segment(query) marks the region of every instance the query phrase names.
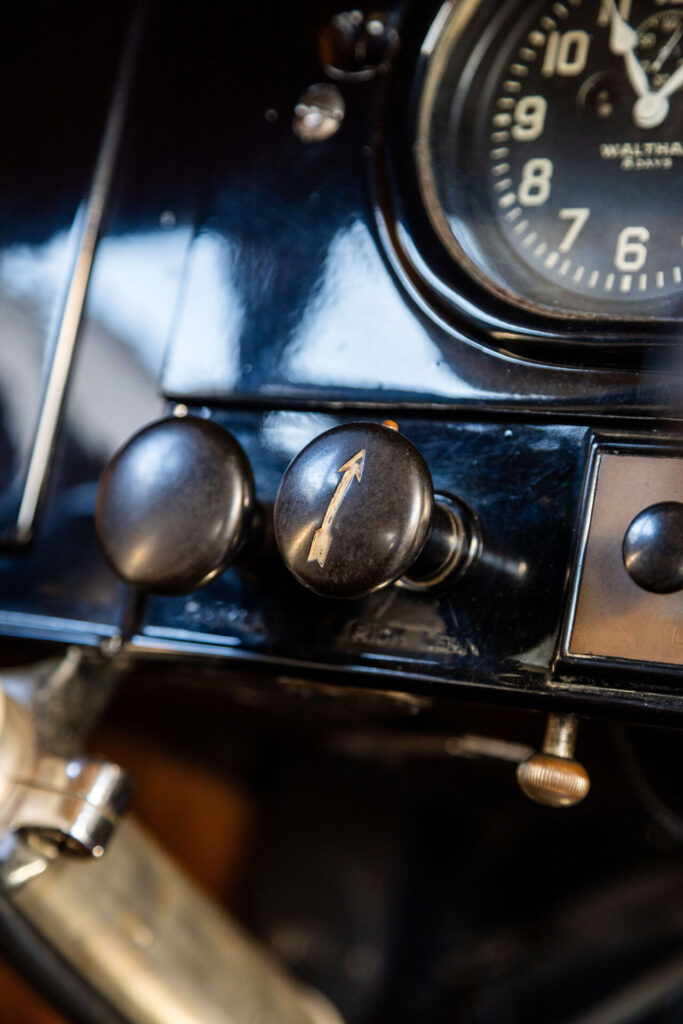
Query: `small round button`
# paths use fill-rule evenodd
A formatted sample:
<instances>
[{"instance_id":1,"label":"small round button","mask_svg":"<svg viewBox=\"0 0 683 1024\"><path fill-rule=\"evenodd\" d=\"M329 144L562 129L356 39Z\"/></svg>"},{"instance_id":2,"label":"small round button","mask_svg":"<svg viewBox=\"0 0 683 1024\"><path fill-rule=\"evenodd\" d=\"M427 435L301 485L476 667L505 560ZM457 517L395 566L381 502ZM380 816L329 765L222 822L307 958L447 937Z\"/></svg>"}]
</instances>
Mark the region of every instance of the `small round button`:
<instances>
[{"instance_id":1,"label":"small round button","mask_svg":"<svg viewBox=\"0 0 683 1024\"><path fill-rule=\"evenodd\" d=\"M683 589L683 503L669 501L652 505L641 512L631 523L626 533L623 544L623 558L626 569L636 584L645 590L656 593L670 593Z\"/></svg>"},{"instance_id":2,"label":"small round button","mask_svg":"<svg viewBox=\"0 0 683 1024\"><path fill-rule=\"evenodd\" d=\"M198 588L227 567L238 555L251 522L254 505L254 487L251 469L243 450L230 433L211 421L188 416L163 419L144 427L115 454L105 470L98 491L96 506L96 529L103 553L118 576L130 585L152 593L183 594Z\"/></svg>"},{"instance_id":3,"label":"small round button","mask_svg":"<svg viewBox=\"0 0 683 1024\"><path fill-rule=\"evenodd\" d=\"M434 506L431 476L422 456L407 438L391 427L372 423L352 423L331 429L311 442L291 463L281 483L274 509L275 534L283 559L295 577L308 588L324 597L361 598L397 580L414 563L428 538Z\"/></svg>"}]
</instances>

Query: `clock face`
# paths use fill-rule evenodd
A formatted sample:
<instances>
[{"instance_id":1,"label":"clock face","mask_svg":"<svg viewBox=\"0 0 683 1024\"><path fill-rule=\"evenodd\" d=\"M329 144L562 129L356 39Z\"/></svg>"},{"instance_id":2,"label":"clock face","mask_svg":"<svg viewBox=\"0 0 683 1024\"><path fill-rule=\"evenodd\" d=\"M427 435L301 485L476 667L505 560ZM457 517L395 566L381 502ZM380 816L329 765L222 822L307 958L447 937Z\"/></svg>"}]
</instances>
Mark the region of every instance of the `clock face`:
<instances>
[{"instance_id":1,"label":"clock face","mask_svg":"<svg viewBox=\"0 0 683 1024\"><path fill-rule=\"evenodd\" d=\"M421 110L417 152L422 191L434 226L453 255L492 290L528 307L576 315L652 319L672 318L683 306L683 6L628 0L565 0L534 5L511 3L487 20L487 29L471 38L484 4L457 4L435 47L429 66Z\"/></svg>"}]
</instances>

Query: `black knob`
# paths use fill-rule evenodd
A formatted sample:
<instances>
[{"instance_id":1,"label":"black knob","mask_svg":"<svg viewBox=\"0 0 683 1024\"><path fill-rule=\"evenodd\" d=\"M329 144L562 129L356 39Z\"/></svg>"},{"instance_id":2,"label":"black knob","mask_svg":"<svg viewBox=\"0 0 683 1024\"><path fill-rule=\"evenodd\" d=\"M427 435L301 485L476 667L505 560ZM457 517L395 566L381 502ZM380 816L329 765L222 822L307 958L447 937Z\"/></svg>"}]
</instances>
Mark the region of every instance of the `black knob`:
<instances>
[{"instance_id":1,"label":"black knob","mask_svg":"<svg viewBox=\"0 0 683 1024\"><path fill-rule=\"evenodd\" d=\"M626 533L623 544L623 557L625 566L630 576L642 588L653 593L670 593L683 589L683 503L669 501L652 505L641 512L631 523Z\"/></svg>"},{"instance_id":2,"label":"black knob","mask_svg":"<svg viewBox=\"0 0 683 1024\"><path fill-rule=\"evenodd\" d=\"M453 516L435 516L435 501L431 476L424 459L411 442L391 426L368 423L353 423L331 429L311 442L293 461L284 475L273 510L276 539L286 566L303 585L324 597L361 598L403 577L419 561L419 586L428 578L443 578L444 560L454 564L454 547L464 540ZM428 545L428 538L441 553L437 567L430 558L419 558ZM444 544L443 530L449 534Z\"/></svg>"},{"instance_id":3,"label":"black knob","mask_svg":"<svg viewBox=\"0 0 683 1024\"><path fill-rule=\"evenodd\" d=\"M247 458L234 436L210 420L187 416L166 418L148 425L131 438L113 457L104 471L98 491L95 516L98 539L106 559L122 580L138 589L161 594L183 594L198 588L235 561L247 537L255 506L253 475Z\"/></svg>"}]
</instances>

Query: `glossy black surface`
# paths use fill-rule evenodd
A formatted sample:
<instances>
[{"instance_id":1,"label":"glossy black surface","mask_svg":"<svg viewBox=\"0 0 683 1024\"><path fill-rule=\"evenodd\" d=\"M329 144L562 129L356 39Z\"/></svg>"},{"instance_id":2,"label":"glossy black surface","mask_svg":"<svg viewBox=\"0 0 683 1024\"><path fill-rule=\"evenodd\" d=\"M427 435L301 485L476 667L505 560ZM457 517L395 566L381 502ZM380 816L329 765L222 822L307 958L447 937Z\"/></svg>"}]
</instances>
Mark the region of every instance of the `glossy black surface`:
<instances>
[{"instance_id":1,"label":"glossy black surface","mask_svg":"<svg viewBox=\"0 0 683 1024\"><path fill-rule=\"evenodd\" d=\"M285 564L299 582L321 596L354 599L363 598L395 581L410 569L423 548L429 532L433 511L433 491L430 473L419 451L396 429L373 423L350 423L326 432L311 442L289 465L278 491L274 509L275 536Z\"/></svg>"},{"instance_id":2,"label":"glossy black surface","mask_svg":"<svg viewBox=\"0 0 683 1024\"><path fill-rule=\"evenodd\" d=\"M573 557L586 455L594 429L645 443L653 434L672 436L681 407L676 358L639 349L631 368L583 369L556 344L570 334L592 359L598 334L571 323L514 322L504 304L482 305L476 285L462 278L443 302L407 259L432 250L411 177L411 99L422 39L437 5L409 5L398 10L402 44L386 76L340 84L347 115L337 135L322 144L302 144L290 122L300 93L324 77L318 36L337 9L326 3L231 5L211 3L151 4L116 183L93 270L68 400L40 521L30 547L0 555L0 630L10 635L95 644L121 634L131 656L195 659L195 669L231 686L234 677L223 666L374 687L588 708L638 715L683 711L677 675L636 666L631 672L572 668L555 660ZM94 516L96 485L109 458L133 433L164 411L164 395L233 432L250 460L260 499L271 504L288 464L315 436L337 424L391 417L425 457L437 491L462 498L477 515L483 554L446 592L419 595L393 586L359 601L337 602L308 593L274 557L267 565L231 568L191 596L136 600L106 564L95 539ZM52 280L47 240L69 204L50 181L64 180L80 195L90 176L92 149L75 140L71 168L43 153L33 174L48 182L37 204L35 180L18 175L10 182L18 234L36 230L40 249L22 283L37 303ZM9 438L29 437L38 394L21 374L27 350L7 319L1 344L0 411ZM61 51L46 49L46 81L80 66L67 38ZM537 363L510 354L520 333L534 341ZM32 67L15 67L15 89L32 90ZM7 441L5 484L14 476L16 445ZM87 15L82 29L96 33L100 14ZM636 341L636 326L626 325L623 336Z\"/></svg>"},{"instance_id":3,"label":"glossy black surface","mask_svg":"<svg viewBox=\"0 0 683 1024\"><path fill-rule=\"evenodd\" d=\"M160 79L158 69L166 60L172 65L185 44L163 20L149 21L144 46L147 59L138 66L134 96L146 95L144 104L133 103L105 227L97 250L62 427L50 468L49 485L32 543L20 552L0 552L0 605L3 631L12 635L53 638L96 644L119 632L129 600L124 587L106 564L97 544L94 527L94 504L98 481L108 459L136 430L163 412L158 380L187 245L187 185L170 185L169 178L181 175L185 148L193 142L172 132L167 112L183 108L182 82L173 76ZM31 4L15 10L28 21L43 55L39 70L45 87L34 97L36 106L59 127L59 118L76 106L62 101L62 86L92 106L92 133L83 134L89 121L75 117L64 165L46 150L42 163L14 185L12 208L21 210L23 229L37 231L62 209L62 196L79 182L86 193L131 9L117 2L113 7L85 5L78 22L54 7L53 18L63 28L53 33ZM0 342L7 369L2 371L2 415L9 437L25 435L29 449L34 422L31 410L40 398L22 372L28 348L7 319ZM46 293L54 271L49 245L39 245L22 281L37 301ZM14 89L31 97L36 84L36 69L17 48ZM105 25L101 37L96 26L109 9L120 22L117 32ZM173 225L161 218L169 206L176 212ZM16 511L15 491L8 506L10 526ZM90 94L79 75L87 66ZM30 118L24 126L27 135L36 130ZM78 60L79 52L89 54L90 65ZM24 116L17 105L12 116ZM106 71L107 82L96 88ZM92 149L79 144L91 139Z\"/></svg>"},{"instance_id":4,"label":"glossy black surface","mask_svg":"<svg viewBox=\"0 0 683 1024\"><path fill-rule=\"evenodd\" d=\"M199 588L233 562L244 545L252 520L255 498L252 471L241 447L229 433L212 422L194 417L171 417L152 423L133 436L110 460L101 479L96 500L95 521L98 539L108 562L122 580L135 588L156 593L184 594Z\"/></svg>"},{"instance_id":5,"label":"glossy black surface","mask_svg":"<svg viewBox=\"0 0 683 1024\"><path fill-rule=\"evenodd\" d=\"M0 541L6 540L13 532L48 368L56 343L59 323L81 238L85 207L133 6L132 2L104 2L96 6L76 0L67 7L43 2L17 5L3 11L3 31L7 42L0 65L0 89L4 98L1 126L3 158L0 164L0 191L5 200L0 206Z\"/></svg>"},{"instance_id":6,"label":"glossy black surface","mask_svg":"<svg viewBox=\"0 0 683 1024\"><path fill-rule=\"evenodd\" d=\"M636 808L604 728L582 723L580 753L593 773L594 797L573 813L551 816L515 795L511 766L452 758L448 741L467 732L539 743L543 716L515 715L507 704L677 725L683 720L681 675L642 665L601 668L559 661L557 651L572 576L587 458L596 434L647 450L653 439L675 447L680 404L676 359L635 348L629 368L584 370L578 361L596 361L605 335L576 323L517 317L439 259L411 178L415 88L421 42L441 0L397 6L401 45L387 74L365 82L339 82L348 113L338 133L324 144L303 145L290 128L295 106L304 89L325 78L319 35L339 8L324 0L251 4L152 0L125 143L94 268L68 401L39 523L30 547L0 553L0 631L8 636L119 649L128 736L145 736L183 690L175 735L167 734L175 755L196 744L222 775L233 758L250 762L238 792L267 792L266 812L254 829L273 872L248 862L240 909L300 975L334 996L351 1022L539 1022L608 1014L615 994L656 992L662 978L680 979L680 885L666 808L659 802L641 837ZM342 602L315 596L296 581L277 558L229 568L190 596L141 596L122 585L97 548L94 525L96 484L113 453L152 418L175 410L168 399L233 433L250 461L259 498L270 505L289 462L321 432L342 424L391 417L426 459L437 492L460 497L476 514L482 554L451 587L420 594L393 585L360 600ZM37 394L21 373L27 348L11 325L38 305L52 280L46 230L21 282L28 298L0 334L0 418L7 431L7 467L33 425ZM57 183L87 180L46 152L11 183L0 219L17 211L17 232L60 217L67 208ZM100 95L97 65L82 74L72 45L68 5L52 12L68 28L44 35L38 112L67 84L72 93ZM40 10L30 2L5 12L8 46L17 58L5 96L31 96L37 74L26 47L12 47L11 15L41 25ZM95 29L103 6L89 4L84 25L97 64L109 50ZM296 735L306 718L305 750L326 749L343 767L330 773L327 756L296 756ZM678 795L676 734L663 790ZM625 324L610 340L640 347L639 325ZM259 719L259 739L232 712L239 701ZM520 336L537 362L516 358ZM397 767L413 751L415 771ZM70 105L55 103L55 123ZM6 118L23 118L24 101Z\"/></svg>"},{"instance_id":7,"label":"glossy black surface","mask_svg":"<svg viewBox=\"0 0 683 1024\"><path fill-rule=\"evenodd\" d=\"M188 598L151 598L133 645L151 651L202 652L271 665L289 673L304 666L322 673L337 670L395 683L400 675L418 689L438 680L449 688L460 682L485 689L491 685L541 689L550 673L563 606L565 585L583 474L587 431L580 427L553 427L487 422L472 423L405 416L401 417L401 433L418 448L430 469L436 491L457 492L477 512L483 553L467 574L445 593L417 594L394 586L354 602L342 602L308 593L283 569L258 575L233 568ZM217 420L236 436L255 468L257 492L266 502L275 494L289 461L326 428L354 420L354 416L286 411L257 414L246 412L221 414Z\"/></svg>"},{"instance_id":8,"label":"glossy black surface","mask_svg":"<svg viewBox=\"0 0 683 1024\"><path fill-rule=\"evenodd\" d=\"M576 337L577 325L541 319L521 326L512 322L510 309L498 300L485 313L474 281L461 279L455 299L441 300L431 272L429 288L422 286L409 259L431 260L435 236L426 237L426 216L416 189L413 161L412 89L420 43L439 4L407 7L403 23L407 34L392 72L369 81L340 84L347 112L339 132L324 143L304 145L292 132L291 117L299 95L322 75L317 36L333 11L325 5L272 5L268 6L268 34L262 31L264 8L202 6L195 15L198 27L206 23L206 39L199 39L193 59L212 68L202 83L201 107L233 144L216 145L195 165L200 201L162 381L166 395L196 402L329 405L340 401L392 406L397 402L471 408L484 404L498 408L610 414L679 407L679 395L671 391L671 355L647 355L645 377L621 370L611 374L514 361L507 354L520 333L533 342L533 358L543 364L558 359L576 363L582 355L563 352L556 346L564 331ZM589 364L602 329L590 324L579 328L579 343ZM260 38L259 61L245 59L238 40ZM442 263L452 273L453 260L440 248ZM280 40L287 40L290 58L283 63ZM225 49L220 62L213 58L218 41ZM239 93L240 104L227 104L226 97ZM621 325L617 336L624 338L630 327Z\"/></svg>"},{"instance_id":9,"label":"glossy black surface","mask_svg":"<svg viewBox=\"0 0 683 1024\"><path fill-rule=\"evenodd\" d=\"M683 589L683 504L676 502L662 502L644 509L631 523L625 536L623 546L624 564L631 578L642 588L653 593L671 593Z\"/></svg>"}]
</instances>

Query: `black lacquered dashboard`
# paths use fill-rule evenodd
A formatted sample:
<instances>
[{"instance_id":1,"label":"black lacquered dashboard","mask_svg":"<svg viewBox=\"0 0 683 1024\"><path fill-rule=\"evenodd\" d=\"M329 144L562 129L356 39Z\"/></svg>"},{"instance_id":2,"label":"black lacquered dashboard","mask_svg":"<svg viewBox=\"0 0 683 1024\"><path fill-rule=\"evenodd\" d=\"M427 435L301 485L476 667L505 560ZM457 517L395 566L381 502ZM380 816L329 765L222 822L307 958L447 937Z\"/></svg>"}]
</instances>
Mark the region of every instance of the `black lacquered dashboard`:
<instances>
[{"instance_id":1,"label":"black lacquered dashboard","mask_svg":"<svg viewBox=\"0 0 683 1024\"><path fill-rule=\"evenodd\" d=\"M683 710L678 683L680 644L665 648L682 608L677 596L666 605L658 661L572 651L570 630L584 553L595 466L609 445L647 447L655 436L669 458L678 457L681 227L677 227L683 94L674 87L683 59L683 9L674 4L508 3L413 4L386 12L393 36L373 66L351 75L330 67L325 40L340 13L335 4L149 5L121 140L62 410L30 537L11 531L37 434L17 399L17 380L38 411L52 376L65 285L50 258L67 209L58 179L44 202L63 215L6 227L5 266L22 256L22 292L3 291L0 396L7 435L2 473L7 538L0 561L0 628L10 636L83 643L163 664L190 659L225 687L240 673L552 705L559 702L636 715ZM287 464L320 432L347 422L393 419L424 456L437 489L467 503L482 530L481 557L462 580L428 595L392 586L351 604L310 594L288 574L273 550L261 564L229 569L192 594L166 598L133 592L118 581L97 548L93 523L96 489L105 464L128 437L161 412L211 419L234 434L249 458L258 500L271 507ZM338 91L337 128L317 142L294 130L303 97L317 83ZM21 345L26 308L43 311L32 328L43 344ZM90 131L78 163L95 168L101 134ZM117 79L114 67L98 92L102 122ZM44 305L47 286L62 287L49 316ZM78 194L86 204L89 186L80 172ZM93 37L86 4L80 31ZM123 41L129 13L120 12Z\"/></svg>"}]
</instances>

